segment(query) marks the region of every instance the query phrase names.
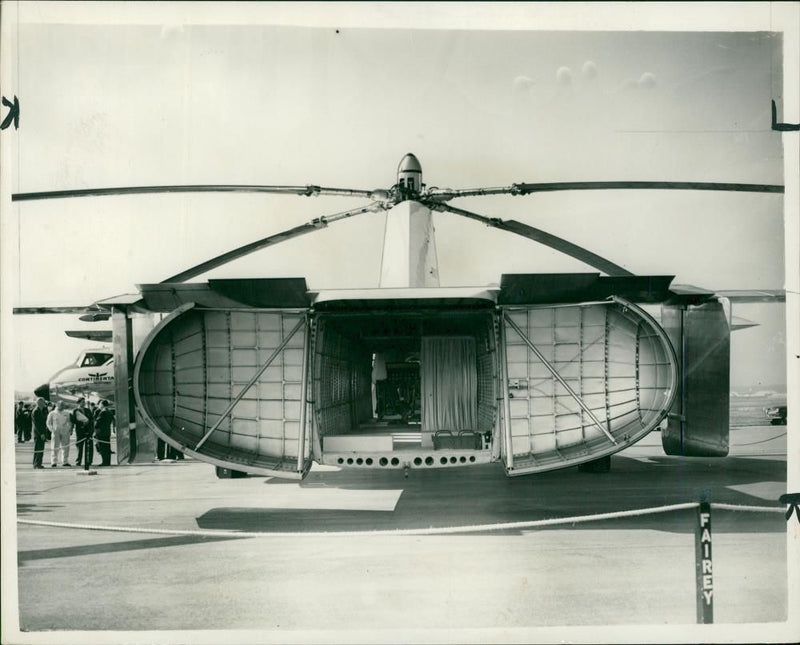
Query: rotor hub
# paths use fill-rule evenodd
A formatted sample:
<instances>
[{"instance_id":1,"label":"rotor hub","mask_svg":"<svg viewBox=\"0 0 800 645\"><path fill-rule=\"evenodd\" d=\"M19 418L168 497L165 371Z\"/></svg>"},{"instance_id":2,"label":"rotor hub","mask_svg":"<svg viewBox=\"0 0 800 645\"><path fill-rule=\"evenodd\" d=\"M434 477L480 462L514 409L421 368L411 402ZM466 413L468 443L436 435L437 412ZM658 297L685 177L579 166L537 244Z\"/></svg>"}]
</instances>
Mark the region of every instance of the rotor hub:
<instances>
[{"instance_id":1,"label":"rotor hub","mask_svg":"<svg viewBox=\"0 0 800 645\"><path fill-rule=\"evenodd\" d=\"M398 201L402 201L419 196L424 187L422 180L422 171L420 162L415 155L411 153L407 153L401 160L398 168L396 190Z\"/></svg>"}]
</instances>

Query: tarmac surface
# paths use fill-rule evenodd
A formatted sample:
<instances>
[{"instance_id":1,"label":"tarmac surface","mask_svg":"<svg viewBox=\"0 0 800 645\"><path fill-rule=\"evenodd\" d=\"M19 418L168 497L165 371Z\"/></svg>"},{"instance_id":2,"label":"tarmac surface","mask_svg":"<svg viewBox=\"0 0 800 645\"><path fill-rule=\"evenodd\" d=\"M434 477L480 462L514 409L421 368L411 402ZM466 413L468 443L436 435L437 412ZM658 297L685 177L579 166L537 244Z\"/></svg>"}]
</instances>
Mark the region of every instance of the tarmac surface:
<instances>
[{"instance_id":1,"label":"tarmac surface","mask_svg":"<svg viewBox=\"0 0 800 645\"><path fill-rule=\"evenodd\" d=\"M781 622L787 617L787 525L778 497L786 491L786 428L782 426L732 427L730 457L720 459L664 457L657 432L612 458L612 472L605 474L580 473L576 468L509 479L499 464L440 470L384 471L315 467L302 483L259 477L218 480L211 465L192 461L97 468L97 476L78 474L74 468L31 469L31 443L16 446L19 619L21 630L155 630L160 633L135 642L155 642L164 630L255 630L265 640L401 642L432 639L430 631L453 642L511 642L515 629L546 626L695 625L695 509L556 526L469 531L468 527L598 514L700 501L773 509L769 511L714 510L712 519L714 571L715 623ZM447 535L430 535L429 528L464 528ZM380 533L399 529L420 531L417 535ZM116 531L77 529L75 525L102 526ZM24 523L30 520L71 525L59 527ZM167 529L175 534L147 533Z\"/></svg>"}]
</instances>

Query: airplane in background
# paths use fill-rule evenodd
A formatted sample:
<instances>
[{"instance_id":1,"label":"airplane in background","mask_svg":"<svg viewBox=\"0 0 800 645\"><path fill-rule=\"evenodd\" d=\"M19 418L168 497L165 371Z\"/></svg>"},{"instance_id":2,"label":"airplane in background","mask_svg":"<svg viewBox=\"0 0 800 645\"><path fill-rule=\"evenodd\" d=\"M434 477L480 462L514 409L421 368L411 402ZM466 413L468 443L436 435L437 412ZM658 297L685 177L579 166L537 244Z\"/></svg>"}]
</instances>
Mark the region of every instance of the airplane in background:
<instances>
[{"instance_id":1,"label":"airplane in background","mask_svg":"<svg viewBox=\"0 0 800 645\"><path fill-rule=\"evenodd\" d=\"M103 398L113 404L115 396L114 369L114 354L110 347L88 348L80 352L75 361L61 369L50 377L47 382L34 389L35 396L53 402L63 401L67 406L74 406L82 396L89 402L99 403ZM112 331L79 330L81 331L66 331L66 336L106 343L112 343Z\"/></svg>"}]
</instances>

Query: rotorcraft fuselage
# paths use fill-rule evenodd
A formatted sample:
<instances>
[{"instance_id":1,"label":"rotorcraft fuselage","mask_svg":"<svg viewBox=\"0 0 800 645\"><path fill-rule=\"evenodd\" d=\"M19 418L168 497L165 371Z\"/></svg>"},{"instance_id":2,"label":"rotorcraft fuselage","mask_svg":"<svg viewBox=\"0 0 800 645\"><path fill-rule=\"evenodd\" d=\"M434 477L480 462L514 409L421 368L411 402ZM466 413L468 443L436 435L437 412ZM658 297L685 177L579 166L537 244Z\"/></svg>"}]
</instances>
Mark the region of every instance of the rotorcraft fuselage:
<instances>
[{"instance_id":1,"label":"rotorcraft fuselage","mask_svg":"<svg viewBox=\"0 0 800 645\"><path fill-rule=\"evenodd\" d=\"M638 274L571 242L519 221L490 218L449 204L453 199L486 195L521 195L558 190L661 189L783 193L781 185L658 181L519 183L503 187L452 190L426 187L418 159L410 152L400 162L395 185L379 190L264 185L142 186L16 194L13 201L100 195L212 191L362 197L372 202L276 233L217 256L155 284L139 285L141 296L108 299L92 306L104 320L114 316L117 382L129 384L119 389L121 442L139 416L158 438L189 456L214 464L220 473L242 472L302 479L313 462L355 468L439 468L502 461L509 476L601 462L660 426L665 453L689 456L725 456L728 451L728 398L731 330L730 302L737 298L783 298L782 293L728 294L672 284L672 276ZM364 213L386 214L379 289L309 290L304 278L211 279L206 283L188 282L242 256ZM458 216L535 241L604 273L504 274L495 286L449 288L440 286L432 215L436 212ZM111 352L103 364L86 365L86 355L52 379L48 394L68 402L113 390ZM167 314L135 352L133 315ZM659 322L638 305L661 305Z\"/></svg>"}]
</instances>

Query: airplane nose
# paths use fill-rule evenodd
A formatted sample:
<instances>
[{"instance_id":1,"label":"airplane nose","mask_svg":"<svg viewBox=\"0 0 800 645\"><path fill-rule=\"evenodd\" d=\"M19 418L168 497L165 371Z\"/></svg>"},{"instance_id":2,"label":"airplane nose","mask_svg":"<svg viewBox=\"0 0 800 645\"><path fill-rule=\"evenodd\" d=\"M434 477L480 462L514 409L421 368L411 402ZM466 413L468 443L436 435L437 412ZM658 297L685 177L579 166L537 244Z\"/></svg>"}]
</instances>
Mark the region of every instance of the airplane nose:
<instances>
[{"instance_id":1,"label":"airplane nose","mask_svg":"<svg viewBox=\"0 0 800 645\"><path fill-rule=\"evenodd\" d=\"M50 388L49 383L44 383L46 384L41 385L34 390L34 394L38 397L44 398L45 400L49 400L50 396Z\"/></svg>"}]
</instances>

